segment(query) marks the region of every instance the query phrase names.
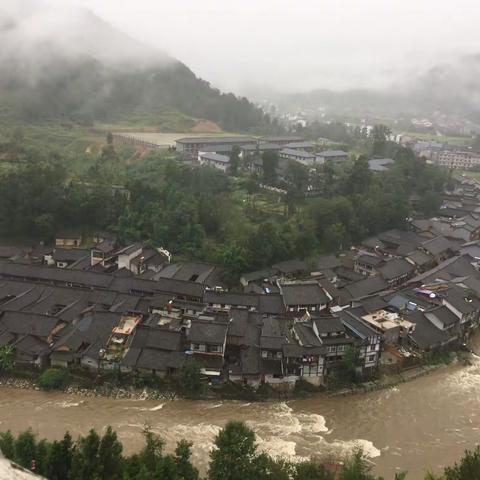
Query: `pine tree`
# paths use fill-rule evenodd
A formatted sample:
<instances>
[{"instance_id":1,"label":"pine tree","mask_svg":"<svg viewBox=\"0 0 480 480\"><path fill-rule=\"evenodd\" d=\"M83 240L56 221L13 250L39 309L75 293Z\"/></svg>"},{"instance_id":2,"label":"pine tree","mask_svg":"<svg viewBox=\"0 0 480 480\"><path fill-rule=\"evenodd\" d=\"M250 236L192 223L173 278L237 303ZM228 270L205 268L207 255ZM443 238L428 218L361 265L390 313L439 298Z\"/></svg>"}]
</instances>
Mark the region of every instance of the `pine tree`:
<instances>
[{"instance_id":1,"label":"pine tree","mask_svg":"<svg viewBox=\"0 0 480 480\"><path fill-rule=\"evenodd\" d=\"M115 434L112 429L110 425L107 429L100 442L98 453L100 471L99 478L103 480L121 480L122 476L123 464L122 450L123 450L122 444L118 441L116 432Z\"/></svg>"},{"instance_id":2,"label":"pine tree","mask_svg":"<svg viewBox=\"0 0 480 480\"><path fill-rule=\"evenodd\" d=\"M198 470L192 465L191 460L191 451L192 443L185 440L180 440L177 444L175 451L175 459L177 467L177 475L183 480L198 480L199 476Z\"/></svg>"},{"instance_id":3,"label":"pine tree","mask_svg":"<svg viewBox=\"0 0 480 480\"><path fill-rule=\"evenodd\" d=\"M32 467L32 463L35 459L36 455L36 446L35 437L31 429L29 429L21 433L20 433L15 442L15 461L20 465L24 467L29 469Z\"/></svg>"},{"instance_id":4,"label":"pine tree","mask_svg":"<svg viewBox=\"0 0 480 480\"><path fill-rule=\"evenodd\" d=\"M4 456L4 457L8 459L13 460L15 455L15 445L14 447L15 440L10 430L0 433L0 450Z\"/></svg>"}]
</instances>

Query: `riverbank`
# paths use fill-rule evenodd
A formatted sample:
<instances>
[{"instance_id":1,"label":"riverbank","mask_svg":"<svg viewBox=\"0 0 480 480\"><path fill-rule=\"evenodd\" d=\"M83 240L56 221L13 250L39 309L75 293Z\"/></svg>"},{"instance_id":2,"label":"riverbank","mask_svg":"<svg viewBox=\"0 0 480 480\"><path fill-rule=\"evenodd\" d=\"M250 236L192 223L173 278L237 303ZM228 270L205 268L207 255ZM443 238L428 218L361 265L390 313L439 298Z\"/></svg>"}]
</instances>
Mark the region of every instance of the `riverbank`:
<instances>
[{"instance_id":1,"label":"riverbank","mask_svg":"<svg viewBox=\"0 0 480 480\"><path fill-rule=\"evenodd\" d=\"M147 400L166 400L170 401L180 397L175 391L164 391L147 387L140 389L133 387L121 387L110 385L104 385L88 388L76 385L69 385L55 391L57 392L84 397L102 397L114 399ZM29 390L42 391L38 384L34 380L12 376L10 377L0 377L0 387L11 388L25 390Z\"/></svg>"},{"instance_id":2,"label":"riverbank","mask_svg":"<svg viewBox=\"0 0 480 480\"><path fill-rule=\"evenodd\" d=\"M433 365L428 365L416 367L393 375L387 375L377 380L366 382L333 392L329 392L329 396L336 397L334 396L356 395L373 391L385 389L394 387L398 385L429 374L441 368L446 367L446 364L437 364Z\"/></svg>"},{"instance_id":3,"label":"riverbank","mask_svg":"<svg viewBox=\"0 0 480 480\"><path fill-rule=\"evenodd\" d=\"M429 374L449 364L453 363L469 365L468 359L455 357L453 362L422 365L405 370L396 374L384 375L378 379L360 383L337 389L332 391L325 388L314 387L304 382L298 383L294 390L288 391L279 391L267 384L263 385L256 390L230 382L216 386L205 386L203 393L193 395L183 394L173 385L166 384L162 387L151 387L147 386L139 388L133 385L118 385L108 382L96 385L92 382L84 381L79 384L74 382L66 384L63 388L56 389L57 392L84 397L102 397L112 399L149 400L171 401L177 399L204 400L234 400L260 402L265 401L287 401L305 398L326 396L333 397L352 395L359 395L378 390L387 389ZM16 389L41 391L37 372L29 372L28 379L23 371L21 375L0 376L0 387L12 388Z\"/></svg>"}]
</instances>

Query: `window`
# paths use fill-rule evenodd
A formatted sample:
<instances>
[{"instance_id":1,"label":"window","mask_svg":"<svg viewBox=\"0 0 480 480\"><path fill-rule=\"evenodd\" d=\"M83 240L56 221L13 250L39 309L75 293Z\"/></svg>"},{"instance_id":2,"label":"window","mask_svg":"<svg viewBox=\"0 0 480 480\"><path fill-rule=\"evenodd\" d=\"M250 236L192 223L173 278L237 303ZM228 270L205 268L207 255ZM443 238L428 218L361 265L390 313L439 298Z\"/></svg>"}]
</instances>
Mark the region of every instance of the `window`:
<instances>
[{"instance_id":1,"label":"window","mask_svg":"<svg viewBox=\"0 0 480 480\"><path fill-rule=\"evenodd\" d=\"M192 350L200 350L200 345L195 343L193 344L192 345Z\"/></svg>"},{"instance_id":2,"label":"window","mask_svg":"<svg viewBox=\"0 0 480 480\"><path fill-rule=\"evenodd\" d=\"M345 351L346 347L345 345L339 345L337 350L338 352L342 352Z\"/></svg>"},{"instance_id":3,"label":"window","mask_svg":"<svg viewBox=\"0 0 480 480\"><path fill-rule=\"evenodd\" d=\"M374 362L376 359L376 355L369 355L368 357L368 361L370 362Z\"/></svg>"},{"instance_id":4,"label":"window","mask_svg":"<svg viewBox=\"0 0 480 480\"><path fill-rule=\"evenodd\" d=\"M268 352L264 350L263 352L262 350L262 358L267 358L268 354Z\"/></svg>"},{"instance_id":5,"label":"window","mask_svg":"<svg viewBox=\"0 0 480 480\"><path fill-rule=\"evenodd\" d=\"M335 353L336 351L336 347L334 346L330 346L327 348L327 352L330 353Z\"/></svg>"},{"instance_id":6,"label":"window","mask_svg":"<svg viewBox=\"0 0 480 480\"><path fill-rule=\"evenodd\" d=\"M370 351L375 351L376 349L376 345L370 345L369 348Z\"/></svg>"},{"instance_id":7,"label":"window","mask_svg":"<svg viewBox=\"0 0 480 480\"><path fill-rule=\"evenodd\" d=\"M209 352L216 353L222 353L223 349L221 345L210 345L208 348Z\"/></svg>"},{"instance_id":8,"label":"window","mask_svg":"<svg viewBox=\"0 0 480 480\"><path fill-rule=\"evenodd\" d=\"M278 351L280 352L276 352L276 357L281 359L282 357L282 352Z\"/></svg>"}]
</instances>

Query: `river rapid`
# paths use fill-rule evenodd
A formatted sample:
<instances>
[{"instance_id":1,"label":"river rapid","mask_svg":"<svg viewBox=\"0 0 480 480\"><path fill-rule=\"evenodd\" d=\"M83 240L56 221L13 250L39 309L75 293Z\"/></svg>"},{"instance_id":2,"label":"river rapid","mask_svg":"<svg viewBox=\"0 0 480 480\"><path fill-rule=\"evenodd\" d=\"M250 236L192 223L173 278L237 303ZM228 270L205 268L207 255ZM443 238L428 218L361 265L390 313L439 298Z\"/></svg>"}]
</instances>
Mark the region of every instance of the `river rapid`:
<instances>
[{"instance_id":1,"label":"river rapid","mask_svg":"<svg viewBox=\"0 0 480 480\"><path fill-rule=\"evenodd\" d=\"M181 437L194 442L193 460L205 472L208 453L217 432L229 419L243 420L257 432L259 447L272 454L299 459L313 455L339 455L347 453L357 446L361 446L374 464L376 473L392 479L394 473L402 469L409 470L408 480L421 479L428 468L437 471L442 467L454 463L466 448L473 448L480 440L480 357L475 357L471 366L464 367L459 365L444 367L431 374L389 389L355 396L333 398L322 396L284 402L251 403L231 401L222 402L177 400L161 403L157 401L121 400L100 397L86 398L60 393L48 393L31 390L0 388L0 430L12 429L15 433L30 427L41 437L60 438L67 429L72 435L85 434L92 426L100 432L109 424L117 431L128 453L138 450L143 444L141 432L147 423L167 441L167 450L172 450Z\"/></svg>"}]
</instances>

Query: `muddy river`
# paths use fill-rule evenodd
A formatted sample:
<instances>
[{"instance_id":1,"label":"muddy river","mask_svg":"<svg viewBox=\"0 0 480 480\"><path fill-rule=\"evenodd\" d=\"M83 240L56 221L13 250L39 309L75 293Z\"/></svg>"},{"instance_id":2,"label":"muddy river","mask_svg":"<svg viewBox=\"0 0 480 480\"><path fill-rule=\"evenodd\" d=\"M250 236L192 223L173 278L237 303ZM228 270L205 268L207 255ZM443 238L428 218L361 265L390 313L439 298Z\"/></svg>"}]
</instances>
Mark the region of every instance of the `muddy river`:
<instances>
[{"instance_id":1,"label":"muddy river","mask_svg":"<svg viewBox=\"0 0 480 480\"><path fill-rule=\"evenodd\" d=\"M101 431L107 425L112 425L122 440L128 453L139 449L142 444L141 431L146 423L166 439L168 449L172 448L177 440L185 438L194 442L194 461L203 470L214 436L229 419L243 420L257 432L259 446L272 454L298 458L318 454L339 454L348 452L359 444L375 465L375 472L391 478L394 472L404 468L409 471L409 479L421 479L426 469L436 470L457 460L465 449L474 447L480 440L480 358L476 358L470 367L454 366L444 367L429 375L389 389L356 396L336 398L318 397L287 402L251 403L230 401L218 402L176 400L164 403L135 400L116 400L105 398L83 398L64 394L0 388L0 430L10 429L16 432L31 427L41 437L60 438L67 429L74 435L87 432L92 426Z\"/></svg>"}]
</instances>

